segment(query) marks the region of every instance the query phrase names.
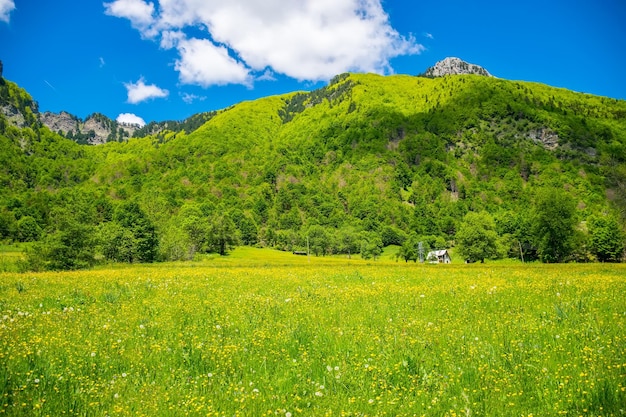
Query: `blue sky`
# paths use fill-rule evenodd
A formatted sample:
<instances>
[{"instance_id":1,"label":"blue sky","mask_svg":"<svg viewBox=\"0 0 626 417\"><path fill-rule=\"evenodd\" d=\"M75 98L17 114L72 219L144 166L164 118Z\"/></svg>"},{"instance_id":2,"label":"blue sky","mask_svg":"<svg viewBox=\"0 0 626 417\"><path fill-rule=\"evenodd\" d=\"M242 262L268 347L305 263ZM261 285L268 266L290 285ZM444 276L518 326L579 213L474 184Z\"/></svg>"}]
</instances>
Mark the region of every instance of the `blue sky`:
<instances>
[{"instance_id":1,"label":"blue sky","mask_svg":"<svg viewBox=\"0 0 626 417\"><path fill-rule=\"evenodd\" d=\"M39 102L41 111L67 111L82 118L98 111L113 119L126 113L124 120L181 120L199 112L220 109L240 101L298 90L310 90L324 85L331 76L344 71L417 74L449 55L481 65L497 77L538 82L593 94L626 99L626 3L622 0L551 0L516 2L489 1L319 0L82 0L0 0L0 58L4 65L4 77L21 85Z\"/></svg>"}]
</instances>

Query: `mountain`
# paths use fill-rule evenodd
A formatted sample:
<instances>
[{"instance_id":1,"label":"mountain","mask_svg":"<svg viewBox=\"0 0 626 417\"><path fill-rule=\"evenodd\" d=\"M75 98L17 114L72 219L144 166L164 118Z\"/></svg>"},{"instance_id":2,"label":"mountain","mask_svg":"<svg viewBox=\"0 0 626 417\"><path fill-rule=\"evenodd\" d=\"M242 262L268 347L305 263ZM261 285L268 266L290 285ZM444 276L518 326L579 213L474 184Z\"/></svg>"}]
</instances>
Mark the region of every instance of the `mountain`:
<instances>
[{"instance_id":1,"label":"mountain","mask_svg":"<svg viewBox=\"0 0 626 417\"><path fill-rule=\"evenodd\" d=\"M492 76L487 70L480 66L468 63L456 57L448 57L443 60L438 62L432 67L428 68L422 76L433 78L434 77L442 77L448 75L464 75L471 74L492 77Z\"/></svg>"},{"instance_id":2,"label":"mountain","mask_svg":"<svg viewBox=\"0 0 626 417\"><path fill-rule=\"evenodd\" d=\"M122 213L143 212L157 233L162 258L173 259L212 248L207 236L238 236L241 243L296 249L306 247L305 235L321 253L354 253L381 245L400 244L415 234L433 247L452 246L468 212L485 212L492 217L498 235L500 256L519 256L521 248L526 260L543 256L535 224L542 197L553 193L571 204L577 227L568 238L569 251L559 259L602 259L596 250L598 225L615 220L611 230L620 232L626 218L626 102L527 82L518 82L472 74L430 78L401 75L341 74L322 89L246 101L217 112L199 114L183 122L156 122L123 143L113 142L94 147L74 143L38 123L34 102L26 92L7 80L0 87L1 102L24 113L25 126L13 125L5 115L0 118L0 240L26 240L47 235L64 223L57 216L76 218L108 237L124 228Z\"/></svg>"},{"instance_id":3,"label":"mountain","mask_svg":"<svg viewBox=\"0 0 626 417\"><path fill-rule=\"evenodd\" d=\"M110 141L122 141L126 140L134 134L134 132L141 127L137 125L121 124L112 120L102 114L98 113L88 116L84 121L77 117L66 112L55 113L49 112L45 112L40 115L40 122L51 130L67 138L82 144L96 145L103 144Z\"/></svg>"},{"instance_id":4,"label":"mountain","mask_svg":"<svg viewBox=\"0 0 626 417\"><path fill-rule=\"evenodd\" d=\"M72 140L80 144L99 145L109 142L123 142L132 137L144 137L148 135L156 135L164 131L180 132L184 130L189 131L195 130L212 117L215 112L207 112L194 115L181 122L175 121L152 122L144 126L121 123L110 119L105 115L98 113L93 114L83 120L66 112L55 113L45 112L38 116L42 124L62 136ZM11 116L13 109L8 109L7 116Z\"/></svg>"}]
</instances>

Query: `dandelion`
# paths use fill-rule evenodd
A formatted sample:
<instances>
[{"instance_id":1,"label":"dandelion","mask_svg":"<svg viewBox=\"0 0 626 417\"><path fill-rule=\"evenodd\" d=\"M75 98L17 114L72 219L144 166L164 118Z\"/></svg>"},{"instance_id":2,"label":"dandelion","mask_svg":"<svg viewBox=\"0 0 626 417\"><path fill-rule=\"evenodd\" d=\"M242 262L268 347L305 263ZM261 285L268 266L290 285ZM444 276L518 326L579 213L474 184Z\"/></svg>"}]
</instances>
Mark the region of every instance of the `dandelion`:
<instances>
[{"instance_id":1,"label":"dandelion","mask_svg":"<svg viewBox=\"0 0 626 417\"><path fill-rule=\"evenodd\" d=\"M122 378L126 378L127 376L127 375L125 372L121 374Z\"/></svg>"},{"instance_id":2,"label":"dandelion","mask_svg":"<svg viewBox=\"0 0 626 417\"><path fill-rule=\"evenodd\" d=\"M91 352L90 356L93 357L97 356L96 355L96 352Z\"/></svg>"},{"instance_id":3,"label":"dandelion","mask_svg":"<svg viewBox=\"0 0 626 417\"><path fill-rule=\"evenodd\" d=\"M290 412L285 412L285 417L292 417L292 413Z\"/></svg>"},{"instance_id":4,"label":"dandelion","mask_svg":"<svg viewBox=\"0 0 626 417\"><path fill-rule=\"evenodd\" d=\"M40 380L41 379L38 378L34 379L34 383L37 384L41 383L40 382Z\"/></svg>"},{"instance_id":5,"label":"dandelion","mask_svg":"<svg viewBox=\"0 0 626 417\"><path fill-rule=\"evenodd\" d=\"M211 373L209 373L207 374L208 378L212 378L213 376L213 374Z\"/></svg>"}]
</instances>

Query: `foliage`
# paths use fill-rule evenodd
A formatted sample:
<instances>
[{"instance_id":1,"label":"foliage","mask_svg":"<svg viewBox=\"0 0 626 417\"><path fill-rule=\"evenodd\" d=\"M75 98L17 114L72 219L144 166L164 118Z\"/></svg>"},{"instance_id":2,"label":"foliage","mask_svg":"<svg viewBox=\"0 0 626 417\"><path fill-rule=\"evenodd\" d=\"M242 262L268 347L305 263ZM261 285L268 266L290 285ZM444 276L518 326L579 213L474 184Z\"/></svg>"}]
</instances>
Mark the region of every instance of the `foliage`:
<instances>
[{"instance_id":1,"label":"foliage","mask_svg":"<svg viewBox=\"0 0 626 417\"><path fill-rule=\"evenodd\" d=\"M604 262L618 262L623 259L624 253L625 241L626 237L618 222L615 217L601 216L594 216L589 220L590 242L591 249L599 261Z\"/></svg>"},{"instance_id":2,"label":"foliage","mask_svg":"<svg viewBox=\"0 0 626 417\"><path fill-rule=\"evenodd\" d=\"M495 223L492 217L486 212L468 212L464 217L456 236L459 254L469 263L479 261L483 263L485 259L496 257L498 253L497 248L497 241L498 237L495 228Z\"/></svg>"},{"instance_id":3,"label":"foliage","mask_svg":"<svg viewBox=\"0 0 626 417\"><path fill-rule=\"evenodd\" d=\"M77 220L71 213L57 213L55 217L57 224L57 229L46 234L43 240L33 245L28 251L25 265L27 269L38 270L72 270L89 268L96 264L94 246L95 248L94 227Z\"/></svg>"},{"instance_id":4,"label":"foliage","mask_svg":"<svg viewBox=\"0 0 626 417\"><path fill-rule=\"evenodd\" d=\"M537 245L537 249L540 259L545 262L563 262L568 258L574 249L575 228L577 224L575 201L561 189L548 188L539 191L534 205L533 230Z\"/></svg>"},{"instance_id":5,"label":"foliage","mask_svg":"<svg viewBox=\"0 0 626 417\"><path fill-rule=\"evenodd\" d=\"M314 253L321 255L362 253L373 258L380 248L374 234L386 245L402 246L411 233L421 237L426 250L443 248L458 240L461 223L468 212L487 212L495 219L499 255L527 260L562 261L598 258L584 229L585 221L604 214L616 218L622 230L626 219L626 101L585 95L543 85L466 75L430 79L406 76L383 77L371 74L342 74L322 89L243 102L220 111L195 115L183 122L152 123L136 133L139 137L95 147L79 145L43 128L36 120L36 106L28 94L8 81L3 90L4 103L22 114L33 113L32 124L18 125L15 118L0 115L0 238L7 242L44 238L56 228L50 213L57 207L66 207L62 195L81 194L82 221L99 229L100 246L105 259L137 262L172 259L188 259L206 252L227 253L234 244L270 246L290 251L304 249L309 232L314 230ZM544 188L561 190L574 202L575 232L557 255L536 222L540 201L536 195ZM132 226L114 214L133 201L145 219ZM19 233L18 221L22 221L34 233ZM406 247L408 260L415 257Z\"/></svg>"},{"instance_id":6,"label":"foliage","mask_svg":"<svg viewBox=\"0 0 626 417\"><path fill-rule=\"evenodd\" d=\"M115 213L114 218L115 222L120 226L116 229L122 233L118 237L123 240L126 247L122 253L130 258L124 259L128 262L152 262L157 260L158 252L158 237L154 226L145 213L136 202L125 202L118 207Z\"/></svg>"},{"instance_id":7,"label":"foliage","mask_svg":"<svg viewBox=\"0 0 626 417\"><path fill-rule=\"evenodd\" d=\"M239 243L239 236L238 231L234 223L228 214L217 214L212 217L209 229L209 238L208 247L210 252L214 252L224 256Z\"/></svg>"}]
</instances>

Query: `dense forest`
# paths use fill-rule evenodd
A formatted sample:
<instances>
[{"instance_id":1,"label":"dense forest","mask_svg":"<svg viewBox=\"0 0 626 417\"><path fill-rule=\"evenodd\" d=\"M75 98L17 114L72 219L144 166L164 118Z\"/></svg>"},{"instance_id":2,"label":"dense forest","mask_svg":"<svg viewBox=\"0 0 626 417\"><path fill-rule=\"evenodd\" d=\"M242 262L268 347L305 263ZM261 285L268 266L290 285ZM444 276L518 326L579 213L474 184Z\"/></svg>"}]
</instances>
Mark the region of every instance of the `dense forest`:
<instances>
[{"instance_id":1,"label":"dense forest","mask_svg":"<svg viewBox=\"0 0 626 417\"><path fill-rule=\"evenodd\" d=\"M430 78L396 75L342 74L321 89L243 102L218 112L203 113L184 121L149 125L123 141L94 146L80 144L49 130L39 121L37 105L30 95L8 80L0 79L0 242L30 242L24 269L82 269L100 262L144 262L189 259L204 252L227 253L234 245L254 245L292 251L309 249L313 255L358 254L365 259L376 258L387 245L400 245L399 260L416 261L419 241L426 250L455 247L458 262L512 257L547 262L616 262L624 259L624 225L626 221L626 102L537 84L470 75Z\"/></svg>"}]
</instances>

